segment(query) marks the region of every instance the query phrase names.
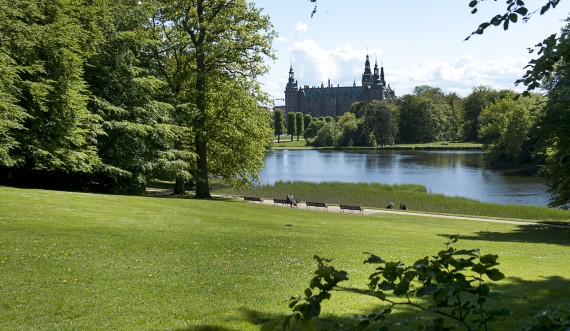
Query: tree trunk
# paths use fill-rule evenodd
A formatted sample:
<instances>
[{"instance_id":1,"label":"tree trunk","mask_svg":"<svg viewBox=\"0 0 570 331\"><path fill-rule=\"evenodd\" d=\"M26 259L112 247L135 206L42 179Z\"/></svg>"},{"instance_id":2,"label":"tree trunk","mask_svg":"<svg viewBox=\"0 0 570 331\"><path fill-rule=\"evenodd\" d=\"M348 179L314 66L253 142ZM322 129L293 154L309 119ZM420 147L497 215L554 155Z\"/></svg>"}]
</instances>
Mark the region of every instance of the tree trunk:
<instances>
[{"instance_id":1,"label":"tree trunk","mask_svg":"<svg viewBox=\"0 0 570 331\"><path fill-rule=\"evenodd\" d=\"M176 178L175 185L174 189L173 194L178 195L183 195L186 193L185 188L184 178Z\"/></svg>"},{"instance_id":2,"label":"tree trunk","mask_svg":"<svg viewBox=\"0 0 570 331\"><path fill-rule=\"evenodd\" d=\"M207 100L206 96L207 86L207 76L206 57L204 47L204 42L206 34L205 28L201 26L199 33L198 38L195 42L196 50L196 69L197 73L196 88L197 93L196 104L199 115L196 119L196 139L195 143L197 156L196 181L196 191L195 198L202 199L211 199L209 183L209 177L207 145L208 140L207 133L205 133L205 128L207 121ZM197 9L200 23L202 22L204 13L203 0L197 1Z\"/></svg>"},{"instance_id":3,"label":"tree trunk","mask_svg":"<svg viewBox=\"0 0 570 331\"><path fill-rule=\"evenodd\" d=\"M197 162L196 181L196 191L195 198L204 199L210 199L211 197L209 183L209 172L207 160L207 143L205 138L201 134L197 134L196 139L196 151L198 158Z\"/></svg>"}]
</instances>

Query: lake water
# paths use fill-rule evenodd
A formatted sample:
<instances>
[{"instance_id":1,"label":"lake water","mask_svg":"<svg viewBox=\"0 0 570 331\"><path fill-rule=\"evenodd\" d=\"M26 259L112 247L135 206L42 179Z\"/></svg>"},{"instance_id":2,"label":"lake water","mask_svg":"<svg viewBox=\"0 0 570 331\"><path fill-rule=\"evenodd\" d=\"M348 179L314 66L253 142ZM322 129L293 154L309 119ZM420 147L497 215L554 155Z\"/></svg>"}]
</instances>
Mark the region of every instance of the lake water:
<instances>
[{"instance_id":1,"label":"lake water","mask_svg":"<svg viewBox=\"0 0 570 331\"><path fill-rule=\"evenodd\" d=\"M545 206L550 202L547 187L543 179L534 177L523 176L514 172L503 171L486 168L483 159L483 153L478 151L359 151L277 150L268 153L265 159L266 167L260 174L260 184L272 184L278 181L298 181L319 182L328 181L397 184L409 183L424 185L430 193L438 193L450 196L459 196L486 202L492 202L504 204L521 204Z\"/></svg>"}]
</instances>

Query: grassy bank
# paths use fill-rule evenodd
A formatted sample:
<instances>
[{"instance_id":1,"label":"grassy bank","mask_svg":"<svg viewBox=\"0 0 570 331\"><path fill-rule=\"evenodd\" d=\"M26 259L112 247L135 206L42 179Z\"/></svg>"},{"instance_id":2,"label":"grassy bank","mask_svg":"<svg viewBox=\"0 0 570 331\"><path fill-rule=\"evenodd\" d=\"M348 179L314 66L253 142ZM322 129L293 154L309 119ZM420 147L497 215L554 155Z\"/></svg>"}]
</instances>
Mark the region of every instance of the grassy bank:
<instances>
[{"instance_id":1,"label":"grassy bank","mask_svg":"<svg viewBox=\"0 0 570 331\"><path fill-rule=\"evenodd\" d=\"M268 198L285 198L287 194L291 194L303 201L317 201L335 204L348 204L359 205L371 208L384 208L391 202L398 207L400 203L406 204L410 211L414 211L499 218L530 220L550 222L570 222L570 212L543 207L515 205L505 205L479 202L474 200L458 197L449 197L439 194L428 194L424 186L410 184L398 185L388 185L376 183L371 184L363 183L347 183L331 182L319 183L297 182L278 182L274 185L265 185L245 190L221 190L220 193L258 196Z\"/></svg>"},{"instance_id":2,"label":"grassy bank","mask_svg":"<svg viewBox=\"0 0 570 331\"><path fill-rule=\"evenodd\" d=\"M399 144L387 146L365 147L321 147L317 149L335 149L362 150L483 150L483 145L479 143L463 142L429 142L431 143L409 144ZM274 149L316 149L318 147L306 146L304 140L297 141L295 137L293 142L282 138L279 143L275 141L272 147Z\"/></svg>"},{"instance_id":3,"label":"grassy bank","mask_svg":"<svg viewBox=\"0 0 570 331\"><path fill-rule=\"evenodd\" d=\"M570 302L570 266L566 261L570 251L570 232L566 229L534 228L500 224L388 215L371 217L276 207L233 201L202 201L182 199L96 195L0 187L0 330L257 330L265 323L277 320L288 313L287 298L302 293L315 267L311 257L315 254L336 259L333 264L348 271L351 280L345 285L363 287L371 270L362 264L366 250L390 259L399 259L408 264L419 258L444 248L444 234L462 234L459 247L480 248L482 253L499 254L500 269L509 277L491 288L501 292L503 301L498 304L511 310L513 315L493 328L515 330L528 323L532 316L546 308ZM373 299L354 299L345 293L334 293L332 299L323 306L323 317L316 328L320 330L338 329L340 324L347 328L358 322L350 316L368 312L377 307ZM391 322L402 321L410 329L423 315L400 311L391 316Z\"/></svg>"}]
</instances>

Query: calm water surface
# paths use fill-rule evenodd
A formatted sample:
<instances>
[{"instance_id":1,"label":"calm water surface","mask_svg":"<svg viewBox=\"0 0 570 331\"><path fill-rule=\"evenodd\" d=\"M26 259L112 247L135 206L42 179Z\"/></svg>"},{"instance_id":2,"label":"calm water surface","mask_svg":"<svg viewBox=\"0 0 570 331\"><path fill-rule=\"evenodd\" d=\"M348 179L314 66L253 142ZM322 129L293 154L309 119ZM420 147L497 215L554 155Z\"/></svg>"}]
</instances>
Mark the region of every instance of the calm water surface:
<instances>
[{"instance_id":1,"label":"calm water surface","mask_svg":"<svg viewBox=\"0 0 570 331\"><path fill-rule=\"evenodd\" d=\"M483 161L483 153L479 151L383 151L361 152L300 150L280 150L269 152L265 159L266 167L260 174L261 184L272 184L278 181L299 181L318 182L329 181L395 184L411 183L425 186L430 193L438 193L450 196L461 196L481 201L505 204L524 204L546 206L549 200L546 183L540 178L517 175L511 172L494 170L486 168Z\"/></svg>"}]
</instances>

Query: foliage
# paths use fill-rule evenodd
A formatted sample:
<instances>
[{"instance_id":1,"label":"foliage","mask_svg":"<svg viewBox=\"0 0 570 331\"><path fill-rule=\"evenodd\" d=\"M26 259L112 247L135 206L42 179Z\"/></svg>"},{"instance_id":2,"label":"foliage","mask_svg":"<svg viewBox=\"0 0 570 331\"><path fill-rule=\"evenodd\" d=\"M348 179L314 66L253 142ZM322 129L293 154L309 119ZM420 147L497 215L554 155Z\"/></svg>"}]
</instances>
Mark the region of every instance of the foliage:
<instances>
[{"instance_id":1,"label":"foliage","mask_svg":"<svg viewBox=\"0 0 570 331\"><path fill-rule=\"evenodd\" d=\"M463 138L467 141L477 141L478 137L479 123L479 116L482 110L499 98L501 93L489 87L484 86L480 86L472 89L472 92L464 99L463 106L465 119L463 134Z\"/></svg>"},{"instance_id":2,"label":"foliage","mask_svg":"<svg viewBox=\"0 0 570 331\"><path fill-rule=\"evenodd\" d=\"M435 102L426 96L418 95L405 95L398 100L398 106L400 110L399 141L405 143L415 143L439 140L442 133L442 129L441 122L442 118L441 110Z\"/></svg>"},{"instance_id":3,"label":"foliage","mask_svg":"<svg viewBox=\"0 0 570 331\"><path fill-rule=\"evenodd\" d=\"M382 146L392 144L396 141L398 134L399 113L399 109L396 104L388 100L384 100L380 101L376 100L369 103L364 106L364 125L370 133L370 137L374 137L373 145L378 145Z\"/></svg>"},{"instance_id":4,"label":"foliage","mask_svg":"<svg viewBox=\"0 0 570 331\"><path fill-rule=\"evenodd\" d=\"M19 145L16 135L19 131L24 129L24 120L29 116L24 108L18 105L18 88L17 88L19 77L17 73L18 68L15 64L13 59L0 50L0 166L9 167L16 165L21 158L17 152Z\"/></svg>"},{"instance_id":5,"label":"foliage","mask_svg":"<svg viewBox=\"0 0 570 331\"><path fill-rule=\"evenodd\" d=\"M311 123L313 119L311 115L309 114L304 114L304 120L303 118L304 124L304 130L302 134L304 135L304 133L308 127Z\"/></svg>"},{"instance_id":6,"label":"foliage","mask_svg":"<svg viewBox=\"0 0 570 331\"><path fill-rule=\"evenodd\" d=\"M316 137L313 139L307 138L307 144L313 146L337 146L341 135L342 134L341 127L334 122L328 123L325 122L322 127L318 131Z\"/></svg>"},{"instance_id":7,"label":"foliage","mask_svg":"<svg viewBox=\"0 0 570 331\"><path fill-rule=\"evenodd\" d=\"M308 125L306 125L306 128L304 133L304 137L307 139L314 138L316 137L318 132L325 124L325 123L324 119L320 118L312 118Z\"/></svg>"},{"instance_id":8,"label":"foliage","mask_svg":"<svg viewBox=\"0 0 570 331\"><path fill-rule=\"evenodd\" d=\"M296 123L297 123L296 118L296 113L294 112L288 112L286 117L287 119L287 135L288 133L291 137L291 141L293 141L293 137L296 133L297 132Z\"/></svg>"},{"instance_id":9,"label":"foliage","mask_svg":"<svg viewBox=\"0 0 570 331\"><path fill-rule=\"evenodd\" d=\"M295 134L297 135L297 140L299 140L300 136L301 135L302 135L305 129L304 118L304 114L300 112L298 112L295 114L296 124L296 130Z\"/></svg>"},{"instance_id":10,"label":"foliage","mask_svg":"<svg viewBox=\"0 0 570 331\"><path fill-rule=\"evenodd\" d=\"M548 83L548 101L545 107L544 116L539 120L540 136L545 143L545 153L548 159L542 173L548 178L551 191L556 194L551 204L553 206L569 207L570 203L570 102L567 95L570 91L570 85L568 82L570 71L567 63L564 62L559 65L557 70L552 78Z\"/></svg>"},{"instance_id":11,"label":"foliage","mask_svg":"<svg viewBox=\"0 0 570 331\"><path fill-rule=\"evenodd\" d=\"M362 126L362 120L357 120L354 114L349 112L337 118L337 124L340 130L340 136L335 144L338 146L352 146L356 145L358 146L362 146L358 138L361 131L359 131L359 126Z\"/></svg>"},{"instance_id":12,"label":"foliage","mask_svg":"<svg viewBox=\"0 0 570 331\"><path fill-rule=\"evenodd\" d=\"M563 304L553 309L548 309L541 312L535 316L532 325L528 326L524 331L542 331L546 330L551 331L567 331L570 327L570 309L566 308Z\"/></svg>"},{"instance_id":13,"label":"foliage","mask_svg":"<svg viewBox=\"0 0 570 331\"><path fill-rule=\"evenodd\" d=\"M218 122L222 117L212 117L224 108L224 104L215 104L228 100L227 92L231 91L234 98L247 98L243 102L237 101L232 105L251 106L253 100L260 101L267 98L260 90L257 78L268 70L264 62L264 56L273 57L271 43L275 34L268 17L263 15L259 9L243 0L187 0L178 2L166 1L157 1L150 28L158 42L153 51L156 63L155 68L170 85L170 101L173 106L185 105L190 111L180 124L189 127L193 133L194 151L198 157L193 172L193 178L196 183L196 198L210 198L209 182L211 161L221 149L213 150L209 149L216 131L223 122ZM245 168L239 167L234 174L229 167L220 173L231 174L230 180L241 178ZM219 170L228 154L238 155L239 151L228 151L216 161ZM256 109L242 109L244 114L257 115ZM262 141L248 146L264 146L266 142ZM230 86L229 91L221 91L216 88ZM257 148L259 155L264 153L264 148ZM228 123L239 123L233 117ZM253 119L252 123L259 123L260 119ZM227 129L240 131L241 127Z\"/></svg>"},{"instance_id":14,"label":"foliage","mask_svg":"<svg viewBox=\"0 0 570 331\"><path fill-rule=\"evenodd\" d=\"M270 125L271 120L270 115L265 109L260 106L259 100L255 94L248 95L242 84L229 80L223 81L211 82L214 91L209 91L210 103L207 112L208 121L205 128L209 133L209 146L210 154L209 171L211 175L221 178L232 187L245 187L258 180L258 173L264 166L265 153L271 145L273 140L273 134Z\"/></svg>"},{"instance_id":15,"label":"foliage","mask_svg":"<svg viewBox=\"0 0 570 331\"><path fill-rule=\"evenodd\" d=\"M144 193L146 180L150 178L165 178L171 180L178 177L188 180L190 176L190 166L195 159L194 154L183 147L189 133L185 127L175 125L179 110L165 102L159 101L166 84L153 75L152 71L144 69L149 67L149 58L139 54L145 54L153 40L149 39L143 28L151 14L148 6L134 6L131 0L116 1L113 5L98 8L99 14L106 23L101 27L105 40L101 42L97 53L90 59L85 71L85 76L93 95L89 105L90 111L101 117L103 134L96 140L99 153L105 165L104 172L112 179L116 177L133 184L124 188L117 182L108 185L112 193Z\"/></svg>"},{"instance_id":16,"label":"foliage","mask_svg":"<svg viewBox=\"0 0 570 331\"><path fill-rule=\"evenodd\" d=\"M33 170L47 170L88 173L93 172L100 163L93 141L98 130L98 118L87 110L88 87L83 77L83 65L92 54L99 40L97 33L86 23L94 13L93 6L84 6L83 1L56 0L47 2L16 0L0 2L0 64L5 77L0 91L3 95L1 124L7 131L2 133L0 153L4 165Z\"/></svg>"},{"instance_id":17,"label":"foliage","mask_svg":"<svg viewBox=\"0 0 570 331\"><path fill-rule=\"evenodd\" d=\"M303 297L292 297L288 306L294 311L283 322L285 328L291 324L291 319L303 322L305 326L310 325L312 319L320 316L322 302L331 298L332 291L346 291L356 294L375 297L386 304L385 308L369 315L358 325L359 329L367 328L372 322L384 321L395 307L404 306L430 313L434 318L432 327L437 330L448 330L460 325L468 330L487 330L487 324L508 313L506 309L490 310L484 307L488 300L497 298L488 285L484 283L484 277L496 282L505 278L504 274L497 269L497 255L481 255L479 249L459 250L452 247L457 241L458 236L450 236L450 240L446 244L446 249L431 257L427 256L417 261L410 267L399 261L386 261L378 256L368 253L369 257L363 263L379 265L369 277L368 289L348 288L339 286L339 282L348 281L348 273L329 265L332 260L316 257L318 268Z\"/></svg>"},{"instance_id":18,"label":"foliage","mask_svg":"<svg viewBox=\"0 0 570 331\"><path fill-rule=\"evenodd\" d=\"M274 132L278 139L278 142L280 142L280 137L284 132L285 128L284 124L284 120L282 111L280 109L276 109L274 112Z\"/></svg>"},{"instance_id":19,"label":"foliage","mask_svg":"<svg viewBox=\"0 0 570 331\"><path fill-rule=\"evenodd\" d=\"M498 163L505 162L516 165L523 163L529 163L532 157L531 152L533 147L530 142L531 134L530 130L536 124L536 117L532 115L529 105L523 103L522 99L514 100L516 94L512 93L509 97L498 99L484 109L481 113L479 119L479 133L480 141L485 144L486 149L489 153L486 157L491 164L496 166Z\"/></svg>"}]
</instances>

